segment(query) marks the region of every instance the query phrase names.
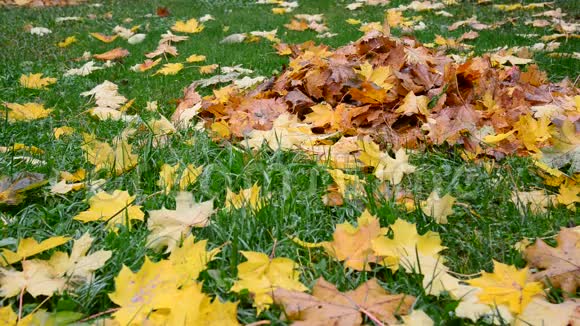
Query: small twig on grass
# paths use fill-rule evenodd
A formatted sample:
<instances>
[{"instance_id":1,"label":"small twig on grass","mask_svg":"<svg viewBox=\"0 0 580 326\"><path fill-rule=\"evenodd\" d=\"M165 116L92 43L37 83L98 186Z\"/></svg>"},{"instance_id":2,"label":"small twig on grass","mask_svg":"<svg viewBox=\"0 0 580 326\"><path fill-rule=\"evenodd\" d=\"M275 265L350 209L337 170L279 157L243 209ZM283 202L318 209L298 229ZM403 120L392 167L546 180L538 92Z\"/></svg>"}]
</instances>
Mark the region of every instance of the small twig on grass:
<instances>
[{"instance_id":1,"label":"small twig on grass","mask_svg":"<svg viewBox=\"0 0 580 326\"><path fill-rule=\"evenodd\" d=\"M112 308L105 311L94 314L83 319L78 321L78 323L86 322L87 321L100 317L100 316L108 314L113 313L119 310L121 308Z\"/></svg>"},{"instance_id":2,"label":"small twig on grass","mask_svg":"<svg viewBox=\"0 0 580 326\"><path fill-rule=\"evenodd\" d=\"M33 314L41 308L43 304L47 302L51 297L52 299L52 296L49 296L47 297L39 304L34 308L32 312L29 313L29 315L32 315Z\"/></svg>"},{"instance_id":3,"label":"small twig on grass","mask_svg":"<svg viewBox=\"0 0 580 326\"><path fill-rule=\"evenodd\" d=\"M262 320L260 321L255 322L248 324L244 325L246 326L251 326L268 325L272 323L268 320Z\"/></svg>"},{"instance_id":4,"label":"small twig on grass","mask_svg":"<svg viewBox=\"0 0 580 326\"><path fill-rule=\"evenodd\" d=\"M19 297L19 301L18 318L18 323L21 321L22 317L23 301L23 297L25 290L26 287L23 287L21 290Z\"/></svg>"},{"instance_id":5,"label":"small twig on grass","mask_svg":"<svg viewBox=\"0 0 580 326\"><path fill-rule=\"evenodd\" d=\"M451 271L452 270L448 270L447 273L457 276L463 277L465 278L469 278L481 276L481 272L479 272L471 274L463 274Z\"/></svg>"},{"instance_id":6,"label":"small twig on grass","mask_svg":"<svg viewBox=\"0 0 580 326\"><path fill-rule=\"evenodd\" d=\"M368 311L365 309L361 307L358 307L358 310L364 314L370 319L372 320L375 325L380 326L385 326L385 324L383 323L376 317Z\"/></svg>"},{"instance_id":7,"label":"small twig on grass","mask_svg":"<svg viewBox=\"0 0 580 326\"><path fill-rule=\"evenodd\" d=\"M272 259L275 257L275 253L277 244L277 240L275 237L274 240L272 251L269 258Z\"/></svg>"}]
</instances>

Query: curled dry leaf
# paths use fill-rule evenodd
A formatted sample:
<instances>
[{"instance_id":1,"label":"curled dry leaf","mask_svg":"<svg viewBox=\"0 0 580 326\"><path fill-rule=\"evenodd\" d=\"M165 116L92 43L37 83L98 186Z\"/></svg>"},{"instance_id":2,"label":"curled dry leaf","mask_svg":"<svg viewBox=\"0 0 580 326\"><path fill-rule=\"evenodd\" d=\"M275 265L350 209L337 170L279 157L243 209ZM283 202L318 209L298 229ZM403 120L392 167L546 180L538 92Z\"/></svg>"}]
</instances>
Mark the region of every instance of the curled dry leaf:
<instances>
[{"instance_id":1,"label":"curled dry leaf","mask_svg":"<svg viewBox=\"0 0 580 326\"><path fill-rule=\"evenodd\" d=\"M10 177L8 176L3 176L0 180L0 204L11 205L18 205L25 199L25 192L42 186L48 182L43 174L30 172L22 172Z\"/></svg>"}]
</instances>

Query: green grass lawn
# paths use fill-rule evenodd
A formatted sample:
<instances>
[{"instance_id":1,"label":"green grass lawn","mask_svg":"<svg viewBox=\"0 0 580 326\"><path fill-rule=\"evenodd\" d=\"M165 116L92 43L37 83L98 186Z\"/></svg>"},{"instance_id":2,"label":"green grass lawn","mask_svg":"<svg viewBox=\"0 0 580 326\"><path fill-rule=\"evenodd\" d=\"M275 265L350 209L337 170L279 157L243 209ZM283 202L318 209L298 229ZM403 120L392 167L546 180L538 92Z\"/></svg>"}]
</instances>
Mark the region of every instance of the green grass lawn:
<instances>
[{"instance_id":1,"label":"green grass lawn","mask_svg":"<svg viewBox=\"0 0 580 326\"><path fill-rule=\"evenodd\" d=\"M447 225L439 225L418 210L408 213L391 198L374 198L377 180L359 171L359 175L367 180L368 195L335 207L326 207L321 199L332 180L325 167L309 159L302 153L264 149L254 152L229 142L214 142L205 132L192 129L182 130L171 136L165 146L152 146L152 133L146 131L137 134L133 151L139 155L137 168L119 176L109 178L104 171L94 171L81 149L84 133L92 133L101 141L110 141L125 128L125 122L93 120L86 112L94 104L80 94L107 80L119 85L119 93L135 101L132 109L144 118L154 115L144 110L148 101L157 101L160 113L170 118L185 87L195 80L205 77L191 64L175 76L150 76L153 70L139 74L128 69L144 60L143 54L154 50L161 35L177 21L210 14L216 19L205 23L205 30L176 45L181 55L162 62L182 62L191 54L205 55L208 59L202 64L241 65L265 77L279 73L288 62L288 57L279 56L267 40L254 43L219 44L229 34L278 29L278 37L285 43L300 43L311 39L337 48L363 36L357 27L344 22L348 18L382 22L385 10L411 1L393 0L388 7L364 7L355 11L345 10L346 0L300 1L300 5L292 14L272 15L272 5L258 5L250 1L144 1L102 1L100 7L86 5L44 9L0 8L0 102L20 103L41 102L54 110L48 118L34 121L9 123L5 117L0 118L0 147L20 143L41 148L45 153L33 155L47 164L33 165L14 158L14 152L0 153L0 175L11 175L24 171L44 173L50 180L56 180L60 171L87 170L89 179L106 178L105 190L122 189L137 197L136 201L145 211L175 206L174 193L164 195L156 184L162 164L204 165L204 172L190 189L197 201L213 199L217 210L210 226L193 230L196 239L207 239L210 248L222 247L221 252L200 277L205 292L224 301L238 301L238 321L245 324L261 320L283 325L280 307L273 307L257 316L250 295L229 292L237 274L237 265L245 260L239 251L255 251L293 259L300 265L301 282L310 288L320 276L344 290L350 290L376 276L386 289L416 296L415 309L422 309L438 324L469 324L468 320L458 318L452 313L458 303L445 294L439 297L426 295L418 275L391 272L380 266L366 273L346 270L321 250L302 248L290 239L296 237L309 242L330 241L335 225L347 221L353 223L365 208L377 216L384 227L401 218L416 224L420 234L429 230L439 232L446 250L447 266L457 274L469 274L492 270L494 260L523 268L526 263L513 245L524 238L551 238L563 227L576 226L578 214L561 206L550 208L544 213L521 213L510 199L513 190L547 189L550 194L558 189L546 186L530 158L510 157L495 163L495 168L488 172L482 164L462 160L460 148L436 148L412 153L410 161L418 171L405 177L401 186L419 199L425 199L433 189L453 195L462 205L455 207ZM0 206L1 244L13 251L18 239L30 237L40 240L59 235L77 238L88 231L95 239L93 249L113 250L112 258L97 272L94 281L71 292L44 299L23 295L22 316L40 307L49 311L76 311L87 317L116 307L107 295L115 289L114 280L124 264L136 272L146 256L156 260L166 256L146 248L147 223L138 222L115 233L104 228L104 223L82 223L71 218L88 208L89 191L83 190L63 195L52 195L48 186L28 192L26 200L18 206ZM497 47L528 46L538 42L539 37L555 33L550 27L534 28L522 23L533 14L547 9L505 12L463 0L460 5L445 7L455 17L447 18L428 12L407 12L405 16L422 15L427 28L415 34L421 42L433 42L435 34L456 38L470 29L464 26L450 33L445 27L476 14L481 22L490 23L518 16L517 21L494 30L481 30L479 38L468 42L477 56ZM74 60L86 52L101 53L118 46L128 49L131 54L121 62L85 77L63 77L64 71L83 64ZM252 186L256 181L269 196L261 211L223 209L227 188L237 191ZM579 59L552 58L539 51L533 58L554 82L567 77L575 81L580 73ZM314 32L289 31L283 27L297 13L315 14L323 13L331 32L338 33L334 38L317 39ZM116 25L131 26L140 25L140 31L147 34L144 42L131 46L120 38L108 45L90 36L91 31L109 34ZM47 90L32 90L21 87L18 80L22 74L41 73L59 80ZM579 17L580 9L572 1L556 0L552 7L561 7L570 19ZM580 39L560 39L559 53L579 52ZM67 125L76 129L75 134L56 140L53 135L53 128ZM24 31L27 24L51 28L52 33L42 37ZM83 16L94 14L97 18L55 23L56 17ZM19 296L0 300L0 306L10 305L19 312ZM66 48L59 48L54 44L74 35L79 41ZM160 18L155 15L157 6L166 6L171 12L170 17ZM517 36L531 33L539 34L534 39ZM211 87L199 91L204 95L211 94ZM105 13L112 13L112 19L102 18Z\"/></svg>"}]
</instances>

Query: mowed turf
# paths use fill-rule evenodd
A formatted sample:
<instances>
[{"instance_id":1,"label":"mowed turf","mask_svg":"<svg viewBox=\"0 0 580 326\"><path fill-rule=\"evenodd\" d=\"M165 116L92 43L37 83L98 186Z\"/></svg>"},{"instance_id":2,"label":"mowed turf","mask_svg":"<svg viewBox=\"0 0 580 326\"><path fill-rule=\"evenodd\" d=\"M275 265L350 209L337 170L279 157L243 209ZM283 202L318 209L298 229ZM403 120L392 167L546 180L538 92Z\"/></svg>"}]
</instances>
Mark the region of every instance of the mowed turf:
<instances>
[{"instance_id":1,"label":"mowed turf","mask_svg":"<svg viewBox=\"0 0 580 326\"><path fill-rule=\"evenodd\" d=\"M137 203L147 210L175 207L174 194L164 195L156 184L163 163L204 165L204 172L190 189L197 201L213 199L217 209L210 226L192 231L197 239L208 239L210 248L224 246L218 257L200 277L205 292L224 300L239 301L238 318L242 324L266 319L281 325L280 308L274 307L257 316L249 294L236 294L229 291L236 278L238 264L244 260L239 251L256 251L294 259L301 267L301 281L310 288L320 276L344 290L350 290L376 276L389 291L411 294L418 298L414 308L425 310L436 324L460 324L468 322L453 315L457 302L444 295L438 298L424 294L420 275L391 272L379 267L369 272L348 271L321 250L304 249L290 240L293 236L309 242L329 241L336 224L347 221L354 223L365 207L378 216L383 227L400 218L416 223L419 232L436 231L441 235L449 268L458 274L471 274L492 268L494 260L523 267L526 263L513 245L524 238L551 237L562 227L574 226L579 216L563 206L551 208L545 213L520 212L510 198L514 190L546 189L550 193L557 189L545 186L529 158L510 157L495 163L493 170L461 158L461 148L439 147L411 153L411 162L418 170L405 178L400 187L412 192L416 199L425 199L433 189L456 196L461 205L455 207L447 225L439 225L419 210L408 213L391 198L362 197L339 207L326 207L321 199L331 181L325 167L296 152L273 151L266 148L254 152L228 142L215 142L204 132L191 129L176 133L166 146L156 147L147 133L137 136L139 160L136 169L117 177L106 178L105 190L124 189L137 196ZM111 140L124 129L124 122L92 120L86 111L94 105L80 94L107 80L119 85L119 93L135 101L134 108L145 108L147 101L158 101L160 113L168 117L172 114L183 91L192 81L205 77L192 63L174 77L133 72L128 68L144 60L144 54L154 50L160 37L178 20L211 14L216 20L207 22L204 31L177 45L180 55L163 62L182 62L191 54L205 55L208 59L201 64L240 65L266 77L279 73L289 60L278 55L270 42L263 40L256 43L219 44L229 34L278 29L278 36L284 43L299 43L309 40L338 47L363 36L357 27L344 22L348 18L383 22L384 10L411 1L392 1L388 7L364 7L356 11L345 10L346 1L302 1L293 14L273 15L269 5L259 5L251 1L227 1L102 1L99 7L84 5L72 7L34 9L0 8L0 102L41 102L54 110L49 118L31 122L8 123L5 117L0 118L0 147L20 143L39 147L45 153L34 156L47 164L35 165L14 159L14 153L0 153L1 175L11 175L23 171L39 172L56 181L59 171L93 170L81 149L83 133L92 133L102 140ZM138 271L146 256L156 259L163 256L146 248L147 223L137 223L116 233L106 230L101 222L84 224L71 218L89 207L86 200L91 194L85 190L61 196L50 194L49 187L30 192L25 202L17 207L0 207L2 245L14 246L18 239L32 237L41 240L58 234L78 238L87 231L95 238L94 249L113 250L112 258L96 274L95 280L74 292L51 297L41 307L50 311L78 311L88 316L116 307L106 295L114 290L114 279L123 265ZM469 30L467 26L450 33L446 27L454 22L476 15L481 22L490 23L517 16L518 20L494 30L482 30L478 39L468 42L476 55L498 47L528 46L537 43L541 36L555 33L550 27L533 28L522 23L542 9L506 13L465 0L459 5L446 7L454 18L439 17L430 12L408 12L407 16L422 15L427 28L414 34L421 42L432 42L436 34L455 38ZM126 47L132 54L112 67L97 71L86 77L62 77L65 70L82 65L74 60L86 52L101 53L118 46ZM237 191L258 182L268 203L257 213L244 209L230 211L223 209L227 188ZM580 73L579 60L572 58L553 58L538 52L533 58L554 82L567 77L575 81ZM318 40L316 32L289 31L283 27L297 13L323 14L331 32L339 34L332 38ZM108 45L90 36L91 31L109 34L116 25L130 26L141 25L140 31L147 34L145 42L130 46L121 38ZM18 80L21 75L40 72L59 80L47 90L32 90L21 87ZM70 126L78 130L72 136L57 141L53 135L53 127ZM558 52L579 52L580 40L563 38ZM571 1L555 1L553 6L562 8L571 17L579 17L580 11ZM22 315L32 312L43 300L25 295ZM24 31L27 24L51 28L52 33L41 37ZM375 179L359 171L358 175L367 180L367 193L372 194L378 185ZM59 48L54 44L74 35L80 41L67 48ZM171 16L158 18L154 12L158 6L168 7ZM55 23L56 17L83 16L85 20ZM12 298L0 302L18 309L18 299ZM90 180L107 176L103 171L89 173ZM140 116L146 119L154 113L138 110ZM528 39L519 35L532 33L539 35ZM209 94L212 88L205 88L200 93ZM110 12L112 19L103 17Z\"/></svg>"}]
</instances>

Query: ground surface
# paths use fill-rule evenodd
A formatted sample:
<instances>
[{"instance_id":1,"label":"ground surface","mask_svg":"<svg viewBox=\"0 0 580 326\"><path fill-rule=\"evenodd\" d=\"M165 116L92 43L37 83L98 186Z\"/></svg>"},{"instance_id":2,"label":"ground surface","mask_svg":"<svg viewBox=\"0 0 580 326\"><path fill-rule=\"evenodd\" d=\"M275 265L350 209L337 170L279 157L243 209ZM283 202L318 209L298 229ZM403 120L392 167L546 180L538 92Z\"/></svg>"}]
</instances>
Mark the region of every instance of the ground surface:
<instances>
[{"instance_id":1,"label":"ground surface","mask_svg":"<svg viewBox=\"0 0 580 326\"><path fill-rule=\"evenodd\" d=\"M200 276L205 292L224 301L239 301L237 317L241 324L270 319L275 324L280 323L280 308L274 307L257 316L249 294L229 291L236 279L238 264L245 260L239 251L255 251L290 258L300 265L300 281L310 288L320 276L343 290L350 290L376 276L387 290L417 296L414 309L422 309L438 324L468 323L452 314L458 302L446 295L438 297L426 295L419 275L391 272L380 266L366 272L348 270L319 249L306 249L291 241L292 236L311 242L330 241L335 225L347 221L353 223L365 208L378 217L382 226L387 226L399 218L415 223L420 234L428 230L440 232L449 270L462 275L492 270L493 260L520 267L526 266L521 254L513 245L524 238L551 238L563 227L573 227L578 221L578 215L564 206L551 207L543 213L518 210L511 198L513 190L547 189L548 193L555 193L557 188L546 186L529 157L507 157L488 171L484 165L462 159L460 148L433 148L412 154L410 161L418 169L405 177L401 186L419 200L427 198L433 189L453 195L461 205L456 205L447 225L436 224L420 210L408 212L391 198L376 199L371 194L337 207L326 207L321 199L331 181L325 167L308 159L301 153L263 149L253 153L228 142L215 142L204 132L191 129L178 131L165 146L153 146L150 136L141 134L141 145L132 150L138 154L137 168L112 178L104 171L95 171L82 152L83 133L92 133L101 141L110 141L124 129L125 122L93 120L85 111L95 106L88 98L78 95L107 80L119 85L119 94L134 100L133 108L145 118L153 114L144 110L148 101L158 101L160 114L170 117L185 87L195 80L206 77L192 64L174 76L151 75L158 67L145 73L135 73L128 68L143 61L143 54L154 50L159 39L177 20L212 15L216 20L207 22L204 31L177 45L181 56L162 61L182 62L191 54L205 55L207 59L201 65L217 63L221 66L241 65L264 77L279 73L288 62L288 57L278 55L270 42L263 39L257 43L219 44L229 34L278 29L278 37L285 43L298 43L313 39L337 48L364 35L357 26L346 23L347 18L382 22L384 10L409 1L392 1L388 8L367 6L355 11L345 9L346 1L302 1L292 14L272 15L271 6L237 1L105 1L101 7L86 6L34 9L16 8L0 9L0 101L12 103L41 102L54 110L48 118L27 122L0 121L0 147L19 143L40 148L43 152L32 156L46 163L37 165L18 160L13 152L0 153L0 170L3 176L25 171L42 173L57 182L59 171L88 170L88 179L106 178L104 190L126 189L146 211L174 206L175 193L162 194L157 183L163 163L204 165L204 171L189 189L197 201L213 199L217 210L209 227L193 229L196 239L207 239L209 248L221 247L221 252ZM82 223L71 218L88 208L87 199L93 195L87 189L56 196L46 186L31 191L21 205L1 207L2 245L14 250L18 239L30 237L40 240L59 235L78 238L87 231L95 238L92 250L112 250L112 257L96 273L94 281L65 294L49 297L16 296L0 301L25 315L36 309L40 303L49 311L77 311L85 317L117 307L107 295L115 290L114 280L124 264L134 271L138 271L147 255L155 261L165 256L145 247L149 232L146 222L137 222L114 233L104 227L105 223ZM406 16L422 15L427 28L414 33L421 42L432 42L436 34L455 38L470 29L463 27L450 33L445 26L475 15L485 24L517 16L517 21L494 30L481 30L478 38L470 42L476 55L495 48L534 45L542 35L554 34L552 27L534 28L523 23L534 14L548 9L523 10L507 12L465 1L445 8L454 18L439 17L428 11L419 13L409 12ZM126 47L132 54L115 65L86 76L63 77L64 71L82 64L73 60L86 52L101 53L118 46ZM246 208L225 210L226 187L236 192L256 182L261 185L262 196L269 195L263 208L256 213ZM580 72L578 58L552 58L541 51L532 57L554 82L567 77L574 80ZM323 14L334 38L318 39L315 32L289 31L282 26L296 13ZM140 26L139 31L148 34L142 43L130 46L122 39L106 44L90 36L91 31L109 34L115 25ZM45 90L25 89L18 81L21 74L39 73L59 79ZM579 39L562 39L558 53L578 53ZM557 1L553 4L577 19L580 13L571 1ZM52 128L68 125L76 130L72 135L56 140ZM49 28L53 33L41 37L25 31L27 24ZM94 19L56 23L56 17L96 15ZM77 42L63 49L54 45L69 36L76 36ZM158 18L154 11L160 6L168 7L170 16ZM539 35L528 39L517 35L531 33ZM376 185L369 175L369 190ZM50 251L39 256L50 258ZM209 95L210 88L199 91Z\"/></svg>"}]
</instances>

